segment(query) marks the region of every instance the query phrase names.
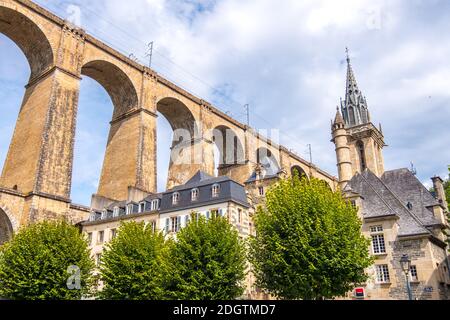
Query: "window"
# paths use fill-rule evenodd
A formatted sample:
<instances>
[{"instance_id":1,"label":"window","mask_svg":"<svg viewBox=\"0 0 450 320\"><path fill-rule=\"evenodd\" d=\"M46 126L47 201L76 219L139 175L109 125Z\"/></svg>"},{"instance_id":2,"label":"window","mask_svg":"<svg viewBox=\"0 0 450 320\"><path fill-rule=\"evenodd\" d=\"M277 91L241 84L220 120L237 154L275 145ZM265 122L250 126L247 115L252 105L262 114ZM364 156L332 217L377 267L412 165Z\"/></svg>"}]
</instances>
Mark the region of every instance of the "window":
<instances>
[{"instance_id":1,"label":"window","mask_svg":"<svg viewBox=\"0 0 450 320\"><path fill-rule=\"evenodd\" d=\"M351 200L351 204L353 208L357 208L357 205L355 200Z\"/></svg>"},{"instance_id":2,"label":"window","mask_svg":"<svg viewBox=\"0 0 450 320\"><path fill-rule=\"evenodd\" d=\"M96 254L96 265L99 266L100 266L101 262L102 255L103 254L100 253Z\"/></svg>"},{"instance_id":3,"label":"window","mask_svg":"<svg viewBox=\"0 0 450 320\"><path fill-rule=\"evenodd\" d=\"M104 242L104 231L99 231L98 234L97 243L101 243L100 244Z\"/></svg>"},{"instance_id":4,"label":"window","mask_svg":"<svg viewBox=\"0 0 450 320\"><path fill-rule=\"evenodd\" d=\"M156 200L152 200L151 205L151 211L155 211L159 209L159 199L154 199Z\"/></svg>"},{"instance_id":5,"label":"window","mask_svg":"<svg viewBox=\"0 0 450 320\"><path fill-rule=\"evenodd\" d=\"M219 215L219 209L215 209L211 210L211 217L218 217Z\"/></svg>"},{"instance_id":6,"label":"window","mask_svg":"<svg viewBox=\"0 0 450 320\"><path fill-rule=\"evenodd\" d=\"M206 219L209 220L210 218L210 211L207 211L206 214Z\"/></svg>"},{"instance_id":7,"label":"window","mask_svg":"<svg viewBox=\"0 0 450 320\"><path fill-rule=\"evenodd\" d=\"M378 233L383 232L383 227L381 226L373 226L370 228L370 232L373 233Z\"/></svg>"},{"instance_id":8,"label":"window","mask_svg":"<svg viewBox=\"0 0 450 320\"><path fill-rule=\"evenodd\" d=\"M156 221L152 221L151 224L151 228L153 233L157 232L156 231Z\"/></svg>"},{"instance_id":9,"label":"window","mask_svg":"<svg viewBox=\"0 0 450 320\"><path fill-rule=\"evenodd\" d=\"M372 241L373 253L376 254L382 254L386 253L386 250L384 236L383 234L379 234L375 235L372 235Z\"/></svg>"},{"instance_id":10,"label":"window","mask_svg":"<svg viewBox=\"0 0 450 320\"><path fill-rule=\"evenodd\" d=\"M389 270L388 265L376 265L376 270L377 282L380 283L390 283L390 281Z\"/></svg>"},{"instance_id":11,"label":"window","mask_svg":"<svg viewBox=\"0 0 450 320\"><path fill-rule=\"evenodd\" d=\"M133 206L134 208L133 204L128 204L126 210L126 214L129 215L133 213Z\"/></svg>"},{"instance_id":12,"label":"window","mask_svg":"<svg viewBox=\"0 0 450 320\"><path fill-rule=\"evenodd\" d=\"M219 197L220 193L220 186L219 184L215 184L214 186L213 184L212 191L212 197L215 198Z\"/></svg>"},{"instance_id":13,"label":"window","mask_svg":"<svg viewBox=\"0 0 450 320\"><path fill-rule=\"evenodd\" d=\"M415 265L411 265L410 268L410 274L409 272L410 280L413 282L417 282L419 281L418 276L417 267Z\"/></svg>"},{"instance_id":14,"label":"window","mask_svg":"<svg viewBox=\"0 0 450 320\"><path fill-rule=\"evenodd\" d=\"M258 190L259 190L259 194L260 196L264 196L265 194L265 192L264 187L259 187Z\"/></svg>"},{"instance_id":15,"label":"window","mask_svg":"<svg viewBox=\"0 0 450 320\"><path fill-rule=\"evenodd\" d=\"M238 223L241 224L243 220L243 214L242 209L239 208L238 211Z\"/></svg>"},{"instance_id":16,"label":"window","mask_svg":"<svg viewBox=\"0 0 450 320\"><path fill-rule=\"evenodd\" d=\"M410 212L413 208L413 206L411 202L408 202L407 205L408 210L410 210Z\"/></svg>"},{"instance_id":17,"label":"window","mask_svg":"<svg viewBox=\"0 0 450 320\"><path fill-rule=\"evenodd\" d=\"M355 108L351 107L350 106L349 111L350 125L355 125L355 118L354 109ZM351 94L351 91L350 92Z\"/></svg>"},{"instance_id":18,"label":"window","mask_svg":"<svg viewBox=\"0 0 450 320\"><path fill-rule=\"evenodd\" d=\"M196 189L192 189L191 192L191 201L197 201L199 197L199 189L195 188Z\"/></svg>"},{"instance_id":19,"label":"window","mask_svg":"<svg viewBox=\"0 0 450 320\"><path fill-rule=\"evenodd\" d=\"M110 236L111 241L113 239L117 236L117 229L111 229L110 234L111 232Z\"/></svg>"},{"instance_id":20,"label":"window","mask_svg":"<svg viewBox=\"0 0 450 320\"><path fill-rule=\"evenodd\" d=\"M103 210L105 211L102 211L101 218L103 220L107 219L107 210Z\"/></svg>"},{"instance_id":21,"label":"window","mask_svg":"<svg viewBox=\"0 0 450 320\"><path fill-rule=\"evenodd\" d=\"M95 221L96 217L96 213L94 212L93 212L90 214L89 221L93 222L91 221Z\"/></svg>"},{"instance_id":22,"label":"window","mask_svg":"<svg viewBox=\"0 0 450 320\"><path fill-rule=\"evenodd\" d=\"M88 241L88 245L91 246L92 244L92 232L91 232L87 234Z\"/></svg>"},{"instance_id":23,"label":"window","mask_svg":"<svg viewBox=\"0 0 450 320\"><path fill-rule=\"evenodd\" d=\"M145 207L146 203L145 202L141 202L139 205L139 213L141 213L145 212Z\"/></svg>"},{"instance_id":24,"label":"window","mask_svg":"<svg viewBox=\"0 0 450 320\"><path fill-rule=\"evenodd\" d=\"M365 152L364 145L362 141L358 141L357 144L357 148L359 156L361 168L361 172L365 170L366 168Z\"/></svg>"},{"instance_id":25,"label":"window","mask_svg":"<svg viewBox=\"0 0 450 320\"><path fill-rule=\"evenodd\" d=\"M168 218L166 218L165 225L165 233L168 234L170 229L170 219Z\"/></svg>"},{"instance_id":26,"label":"window","mask_svg":"<svg viewBox=\"0 0 450 320\"><path fill-rule=\"evenodd\" d=\"M114 217L118 217L119 215L119 207L114 207L113 211L113 215Z\"/></svg>"},{"instance_id":27,"label":"window","mask_svg":"<svg viewBox=\"0 0 450 320\"><path fill-rule=\"evenodd\" d=\"M172 224L171 232L175 233L179 231L180 231L181 225L181 217L172 217L171 220L171 226Z\"/></svg>"},{"instance_id":28,"label":"window","mask_svg":"<svg viewBox=\"0 0 450 320\"><path fill-rule=\"evenodd\" d=\"M179 202L180 194L178 192L174 192L176 193L173 193L172 198L172 203L173 205L177 205Z\"/></svg>"},{"instance_id":29,"label":"window","mask_svg":"<svg viewBox=\"0 0 450 320\"><path fill-rule=\"evenodd\" d=\"M386 252L385 239L384 240L383 227L381 226L374 226L370 228L372 239L372 246L373 254L377 255L378 254L385 254Z\"/></svg>"}]
</instances>

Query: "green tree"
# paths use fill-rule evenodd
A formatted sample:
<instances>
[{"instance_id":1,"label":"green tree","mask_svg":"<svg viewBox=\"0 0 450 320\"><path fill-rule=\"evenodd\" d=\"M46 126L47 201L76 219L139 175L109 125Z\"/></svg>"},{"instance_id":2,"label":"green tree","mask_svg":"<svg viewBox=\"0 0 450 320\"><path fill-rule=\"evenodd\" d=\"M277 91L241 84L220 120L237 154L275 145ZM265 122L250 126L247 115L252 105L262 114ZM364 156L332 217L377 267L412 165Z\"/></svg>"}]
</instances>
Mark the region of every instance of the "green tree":
<instances>
[{"instance_id":1,"label":"green tree","mask_svg":"<svg viewBox=\"0 0 450 320\"><path fill-rule=\"evenodd\" d=\"M164 280L164 266L166 262L164 258L165 245L164 236L160 233L153 232L151 225L145 226L144 222L139 223L135 222L123 223L118 231L117 236L111 242L106 245L103 255L100 268L101 279L103 283L104 287L99 293L99 298L113 300L157 300L165 298Z\"/></svg>"},{"instance_id":2,"label":"green tree","mask_svg":"<svg viewBox=\"0 0 450 320\"><path fill-rule=\"evenodd\" d=\"M266 209L258 208L255 219L256 235L250 242L250 257L259 286L265 289L278 298L287 299L320 299L341 296L353 289L356 284L364 282L367 278L364 269L372 264L372 260L369 254L369 241L361 234L361 222L357 215L357 209L343 199L340 192L334 192L321 180L295 177L281 181L268 191L266 198Z\"/></svg>"},{"instance_id":3,"label":"green tree","mask_svg":"<svg viewBox=\"0 0 450 320\"><path fill-rule=\"evenodd\" d=\"M171 266L168 282L172 299L202 300L229 300L237 298L243 294L243 281L245 277L246 259L245 246L239 238L237 230L224 218L216 215L207 220L203 217L193 214L188 225L177 234L177 241L171 244L170 256Z\"/></svg>"},{"instance_id":4,"label":"green tree","mask_svg":"<svg viewBox=\"0 0 450 320\"><path fill-rule=\"evenodd\" d=\"M60 221L56 222L43 222L23 228L16 234L10 242L0 247L0 297L15 300L78 300L91 294L94 281L92 273L94 266L86 240L77 228L65 222Z\"/></svg>"}]
</instances>

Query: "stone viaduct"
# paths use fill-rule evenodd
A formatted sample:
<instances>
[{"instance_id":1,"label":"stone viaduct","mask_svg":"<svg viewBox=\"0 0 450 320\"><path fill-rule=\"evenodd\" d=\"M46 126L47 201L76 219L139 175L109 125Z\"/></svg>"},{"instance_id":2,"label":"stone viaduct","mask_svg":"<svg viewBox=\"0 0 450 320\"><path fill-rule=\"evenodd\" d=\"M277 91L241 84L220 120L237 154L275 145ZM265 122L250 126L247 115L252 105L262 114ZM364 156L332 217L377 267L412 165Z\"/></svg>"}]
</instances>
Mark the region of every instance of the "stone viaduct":
<instances>
[{"instance_id":1,"label":"stone viaduct","mask_svg":"<svg viewBox=\"0 0 450 320\"><path fill-rule=\"evenodd\" d=\"M111 98L114 108L97 196L105 199L126 200L129 188L156 193L156 130L158 113L166 118L174 130L183 129L191 134L192 139L174 139L172 150L175 159L182 154L191 156L196 159L190 163L171 161L169 169L168 188L184 183L199 169L214 174L214 144L219 144L222 159L229 159L220 166L219 173L244 183L254 171L262 149L271 158L280 171L291 172L292 167L301 168L307 175L326 180L333 189L338 186L335 178L281 146L258 134L251 128L231 118L205 101L187 92L164 78L151 69L137 63L64 20L28 0L0 0L0 32L8 37L22 50L28 61L31 72L0 180L0 243L21 226L40 220L64 217L73 223L88 217L89 208L73 204L70 199L76 121L80 82L83 75L92 78L102 85ZM233 132L218 143L214 132ZM221 146L232 144L234 152L228 152Z\"/></svg>"}]
</instances>

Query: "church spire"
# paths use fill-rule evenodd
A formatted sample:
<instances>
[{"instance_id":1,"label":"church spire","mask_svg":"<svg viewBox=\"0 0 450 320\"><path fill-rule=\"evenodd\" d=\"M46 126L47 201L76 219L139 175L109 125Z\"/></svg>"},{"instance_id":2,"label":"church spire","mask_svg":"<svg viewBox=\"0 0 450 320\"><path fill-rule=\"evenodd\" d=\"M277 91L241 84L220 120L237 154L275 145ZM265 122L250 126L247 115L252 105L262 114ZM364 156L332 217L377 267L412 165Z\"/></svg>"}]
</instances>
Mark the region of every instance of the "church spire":
<instances>
[{"instance_id":1,"label":"church spire","mask_svg":"<svg viewBox=\"0 0 450 320\"><path fill-rule=\"evenodd\" d=\"M363 124L370 122L366 99L362 94L358 87L351 63L349 52L348 48L346 48L347 59L347 72L346 91L345 100L341 102L341 109L344 120L347 127L357 126Z\"/></svg>"}]
</instances>

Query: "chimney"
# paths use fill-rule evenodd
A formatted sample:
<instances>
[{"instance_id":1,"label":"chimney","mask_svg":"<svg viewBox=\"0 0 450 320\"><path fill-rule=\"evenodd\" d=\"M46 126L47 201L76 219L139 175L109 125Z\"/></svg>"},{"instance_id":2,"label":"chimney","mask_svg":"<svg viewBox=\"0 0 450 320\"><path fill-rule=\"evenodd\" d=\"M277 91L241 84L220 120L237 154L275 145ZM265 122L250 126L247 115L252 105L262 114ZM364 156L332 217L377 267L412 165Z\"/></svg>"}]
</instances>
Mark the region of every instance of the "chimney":
<instances>
[{"instance_id":1,"label":"chimney","mask_svg":"<svg viewBox=\"0 0 450 320\"><path fill-rule=\"evenodd\" d=\"M436 197L439 202L444 208L445 211L448 211L448 205L444 190L443 181L439 176L435 176L432 178L433 186L435 191Z\"/></svg>"}]
</instances>

